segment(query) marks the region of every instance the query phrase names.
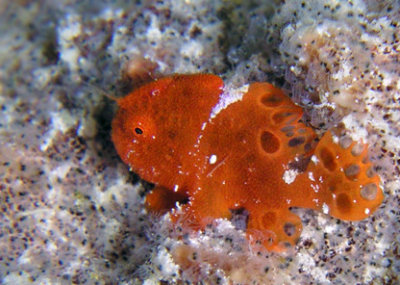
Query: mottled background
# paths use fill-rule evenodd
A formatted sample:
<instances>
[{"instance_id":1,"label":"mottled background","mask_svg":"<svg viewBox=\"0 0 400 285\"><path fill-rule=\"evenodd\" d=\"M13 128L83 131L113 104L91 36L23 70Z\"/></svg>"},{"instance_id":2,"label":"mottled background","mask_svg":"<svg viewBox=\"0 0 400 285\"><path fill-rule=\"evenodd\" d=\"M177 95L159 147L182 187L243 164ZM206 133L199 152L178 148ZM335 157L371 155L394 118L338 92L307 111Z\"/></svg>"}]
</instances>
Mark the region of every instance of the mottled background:
<instances>
[{"instance_id":1,"label":"mottled background","mask_svg":"<svg viewBox=\"0 0 400 285\"><path fill-rule=\"evenodd\" d=\"M244 283L266 284L397 284L400 270L399 181L400 143L400 5L398 1L369 0L339 1L229 1L197 0L175 1L58 1L0 0L0 242L0 284L118 284L174 284L183 281L194 283L200 280L207 284ZM170 226L167 217L149 217L143 206L143 197L149 186L128 170L118 157L110 139L110 124L116 104L103 95L103 91L114 96L122 96L134 87L135 81L127 75L131 64L143 60L154 63L152 71L157 74L210 72L222 76L229 90L254 81L269 81L281 87L299 104L305 108L305 119L320 133L342 121L354 139L362 138L369 143L371 157L382 180L385 197L384 203L370 218L360 222L344 222L316 212L298 209L304 228L301 239L292 255L258 254L248 247L242 233L238 232L227 221L221 221L204 233L187 236L184 241L178 239L179 230Z\"/></svg>"}]
</instances>

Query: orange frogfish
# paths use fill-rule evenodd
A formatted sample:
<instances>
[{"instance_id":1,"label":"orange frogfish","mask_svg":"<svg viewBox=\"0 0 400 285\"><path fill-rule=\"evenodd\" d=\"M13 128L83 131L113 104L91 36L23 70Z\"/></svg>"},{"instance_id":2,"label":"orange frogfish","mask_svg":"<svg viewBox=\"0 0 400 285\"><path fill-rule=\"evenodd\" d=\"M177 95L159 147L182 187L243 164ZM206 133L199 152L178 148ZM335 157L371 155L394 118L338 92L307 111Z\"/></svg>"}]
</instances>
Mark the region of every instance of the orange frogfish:
<instances>
[{"instance_id":1,"label":"orange frogfish","mask_svg":"<svg viewBox=\"0 0 400 285\"><path fill-rule=\"evenodd\" d=\"M119 108L112 123L112 140L121 159L144 180L154 183L155 187L146 197L146 207L154 212L165 213L180 203L180 211L174 211L173 217L180 216L175 221L185 219L188 227L198 230L203 229L215 219L221 218L232 219L239 213L245 213L245 231L249 240L261 243L269 250L280 251L296 243L300 236L302 226L300 218L289 210L293 207L314 209L343 220L356 221L369 217L384 200L379 178L372 170L372 166L367 157L367 146L341 137L332 131L326 132L318 142L314 130L301 122L302 109L291 101L282 91L268 83L252 83L241 99L216 112L216 106L222 102L224 84L220 77L209 74L190 75L175 75L156 80L135 90L125 97L117 100Z\"/></svg>"}]
</instances>

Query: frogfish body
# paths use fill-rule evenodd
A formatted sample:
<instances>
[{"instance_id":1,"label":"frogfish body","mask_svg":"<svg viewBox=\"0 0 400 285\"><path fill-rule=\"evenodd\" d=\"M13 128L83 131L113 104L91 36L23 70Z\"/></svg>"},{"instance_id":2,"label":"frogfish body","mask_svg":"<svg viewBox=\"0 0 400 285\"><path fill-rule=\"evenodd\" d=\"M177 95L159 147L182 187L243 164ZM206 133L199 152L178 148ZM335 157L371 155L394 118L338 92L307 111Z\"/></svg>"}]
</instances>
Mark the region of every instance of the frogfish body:
<instances>
[{"instance_id":1,"label":"frogfish body","mask_svg":"<svg viewBox=\"0 0 400 285\"><path fill-rule=\"evenodd\" d=\"M282 91L268 83L252 83L242 98L216 113L215 106L220 102L223 91L223 82L218 76L207 74L176 75L160 79L142 86L118 101L119 108L112 123L112 140L121 159L143 179L155 184L155 188L146 196L146 206L151 211L164 213L174 208L177 202L181 203L180 217L188 220L186 224L195 230L202 229L213 220L219 218L232 219L238 213L245 214L245 230L249 239L261 242L266 249L279 251L298 242L302 228L300 218L289 210L293 207L314 209L340 219L354 221L364 219L373 213L384 199L379 178L372 170L372 165L367 158L367 145L342 139L330 130L317 142L316 135L312 129L301 122L302 109L291 101Z\"/></svg>"}]
</instances>

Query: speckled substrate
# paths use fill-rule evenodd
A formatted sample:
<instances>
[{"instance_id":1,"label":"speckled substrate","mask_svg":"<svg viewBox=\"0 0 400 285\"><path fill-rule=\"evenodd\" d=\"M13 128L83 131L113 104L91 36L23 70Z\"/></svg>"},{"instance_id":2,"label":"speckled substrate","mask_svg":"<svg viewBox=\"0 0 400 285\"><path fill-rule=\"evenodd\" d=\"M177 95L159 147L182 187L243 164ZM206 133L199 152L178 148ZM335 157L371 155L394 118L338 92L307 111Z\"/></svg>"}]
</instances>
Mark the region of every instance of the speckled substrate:
<instances>
[{"instance_id":1,"label":"speckled substrate","mask_svg":"<svg viewBox=\"0 0 400 285\"><path fill-rule=\"evenodd\" d=\"M192 284L202 279L205 283L340 284L397 283L400 272L399 204L400 114L400 6L394 1L293 1L274 1L261 5L236 1L174 1L170 0L127 5L121 0L101 4L84 1L18 1L14 4L0 2L0 178L0 284L42 283L47 284L154 284L159 280L172 283L184 280ZM371 156L383 181L385 201L372 217L360 222L343 222L309 210L295 209L302 219L304 229L298 246L285 256L258 252L248 246L243 234L236 231L228 221L217 221L201 235L190 234L181 239L181 229L170 225L167 217L149 217L143 207L144 195L149 186L130 173L117 156L110 139L110 124L115 106L113 102L100 94L99 88L119 97L133 86L123 78L122 69L132 58L145 58L157 64L158 74L209 72L221 75L231 89L253 81L269 81L283 87L306 111L306 117L311 125L322 131L342 121L354 138L362 138L369 143Z\"/></svg>"}]
</instances>

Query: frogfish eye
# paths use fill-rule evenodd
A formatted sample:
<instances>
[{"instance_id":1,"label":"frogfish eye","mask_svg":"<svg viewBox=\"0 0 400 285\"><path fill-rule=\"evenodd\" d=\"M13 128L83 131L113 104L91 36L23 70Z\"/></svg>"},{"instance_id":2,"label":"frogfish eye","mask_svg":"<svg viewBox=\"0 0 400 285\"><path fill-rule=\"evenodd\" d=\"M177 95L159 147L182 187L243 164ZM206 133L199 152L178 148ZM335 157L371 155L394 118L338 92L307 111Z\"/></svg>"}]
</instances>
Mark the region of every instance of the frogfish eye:
<instances>
[{"instance_id":1,"label":"frogfish eye","mask_svg":"<svg viewBox=\"0 0 400 285\"><path fill-rule=\"evenodd\" d=\"M137 126L134 130L136 134L140 135L143 134L143 130L140 128L138 127Z\"/></svg>"}]
</instances>

